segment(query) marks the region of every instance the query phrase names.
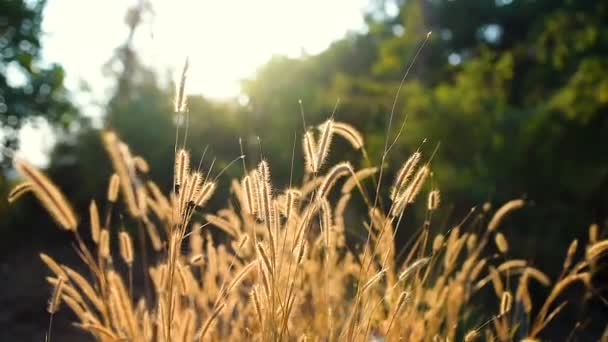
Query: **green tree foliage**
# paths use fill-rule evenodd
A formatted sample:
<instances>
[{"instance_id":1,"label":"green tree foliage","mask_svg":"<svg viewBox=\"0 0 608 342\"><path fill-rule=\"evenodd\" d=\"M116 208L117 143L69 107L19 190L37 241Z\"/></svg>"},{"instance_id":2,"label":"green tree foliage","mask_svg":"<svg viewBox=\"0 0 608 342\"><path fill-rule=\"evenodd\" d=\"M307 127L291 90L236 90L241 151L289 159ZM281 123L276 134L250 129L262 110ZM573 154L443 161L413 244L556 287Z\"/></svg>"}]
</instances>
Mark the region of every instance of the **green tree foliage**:
<instances>
[{"instance_id":1,"label":"green tree foliage","mask_svg":"<svg viewBox=\"0 0 608 342\"><path fill-rule=\"evenodd\" d=\"M57 124L66 128L78 114L70 103L63 85L64 77L64 70L57 63L46 66L40 64L41 38L43 33L41 29L42 13L46 1L5 0L0 2L0 115L1 125L4 135L4 147L16 148L18 142L17 135L19 129L26 119L38 117L45 119L52 124Z\"/></svg>"},{"instance_id":2,"label":"green tree foliage","mask_svg":"<svg viewBox=\"0 0 608 342\"><path fill-rule=\"evenodd\" d=\"M348 121L365 132L372 157L377 159L382 150L387 119L404 70L429 31L434 32L410 73L399 95L393 135L407 115L405 130L389 161L397 164L427 139L423 148L428 156L437 142L442 142L437 156L433 161L436 181L443 191L447 202L457 204L455 212L461 213L488 200L499 202L518 196L526 196L534 205L528 225L518 231L527 256L549 265L553 256L548 246L566 246L568 239L592 221L604 222L608 214L608 146L605 142L605 133L608 128L608 95L607 86L608 28L601 24L608 19L608 6L605 2L495 0L489 1L389 0L374 2L367 16L368 30L361 34L352 34L318 55L295 60L277 58L262 68L254 81L246 82L245 89L250 98L252 111L259 114L266 128L277 141L289 141L287 129L301 129L296 99L302 98L311 122L329 114L336 100L341 99L336 118ZM542 235L548 247L534 249L529 248ZM538 260L544 252L547 260Z\"/></svg>"}]
</instances>

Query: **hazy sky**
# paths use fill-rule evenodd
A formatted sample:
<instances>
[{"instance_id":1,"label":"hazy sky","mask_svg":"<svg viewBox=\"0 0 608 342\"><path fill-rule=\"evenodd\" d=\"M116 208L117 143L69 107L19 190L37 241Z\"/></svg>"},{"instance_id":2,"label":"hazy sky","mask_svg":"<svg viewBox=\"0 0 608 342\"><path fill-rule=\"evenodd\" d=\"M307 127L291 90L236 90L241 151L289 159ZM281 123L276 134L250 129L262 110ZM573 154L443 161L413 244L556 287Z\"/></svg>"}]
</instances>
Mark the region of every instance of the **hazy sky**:
<instances>
[{"instance_id":1,"label":"hazy sky","mask_svg":"<svg viewBox=\"0 0 608 342\"><path fill-rule=\"evenodd\" d=\"M238 92L238 80L253 74L257 67L265 62L274 54L300 55L302 50L315 54L321 51L333 41L343 36L349 30L363 28L362 10L367 0L221 0L156 0L152 2L155 14L141 26L135 39L137 49L145 63L160 68L180 68L186 56L191 58L190 93L203 93L208 96L221 97L235 96ZM96 88L103 81L100 66L111 57L114 48L123 42L128 34L124 20L126 8L134 1L120 0L75 1L71 0L49 0L44 16L44 29L47 34L44 41L44 55L46 60L61 62L67 70L69 79L68 86L75 88L80 78L91 83Z\"/></svg>"},{"instance_id":2,"label":"hazy sky","mask_svg":"<svg viewBox=\"0 0 608 342\"><path fill-rule=\"evenodd\" d=\"M359 0L153 0L154 15L147 18L135 38L135 46L144 63L161 71L180 69L186 56L190 57L190 71L188 81L188 92L218 98L238 97L240 79L254 75L257 68L276 54L299 56L304 50L311 55L322 51L333 41L342 37L348 30L361 30L364 26L362 12L368 1ZM101 66L110 59L115 48L124 42L127 36L125 13L134 0L49 0L44 13L43 26L43 57L45 62L59 62L67 72L66 86L72 91L75 101L83 107L87 115L98 116L114 82L103 75ZM22 131L22 146L20 154L38 165L47 163L47 154L54 141L50 128L43 126L35 129L27 125ZM92 90L91 95L78 91L84 81Z\"/></svg>"}]
</instances>

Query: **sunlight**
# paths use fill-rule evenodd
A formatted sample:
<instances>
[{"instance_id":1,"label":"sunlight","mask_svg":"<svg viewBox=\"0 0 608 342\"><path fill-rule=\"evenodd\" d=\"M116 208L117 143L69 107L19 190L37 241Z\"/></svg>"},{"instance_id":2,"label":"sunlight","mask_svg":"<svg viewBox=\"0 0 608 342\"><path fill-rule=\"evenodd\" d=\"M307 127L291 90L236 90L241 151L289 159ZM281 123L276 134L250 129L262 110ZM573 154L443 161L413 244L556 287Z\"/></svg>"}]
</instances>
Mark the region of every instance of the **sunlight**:
<instances>
[{"instance_id":1,"label":"sunlight","mask_svg":"<svg viewBox=\"0 0 608 342\"><path fill-rule=\"evenodd\" d=\"M303 52L315 54L324 49L334 40L344 35L347 30L361 28L363 24L361 12L364 2L343 0L329 2L321 0L305 1L281 1L277 0L247 1L238 1L234 0L218 2L187 0L172 2L155 2L157 16L151 29L152 36L150 40L140 39L154 52L155 58L166 61L171 67L181 66L185 56L190 56L191 72L189 76L190 91L214 97L234 96L239 90L238 80L252 75L259 66L266 62L275 54L298 56Z\"/></svg>"},{"instance_id":2,"label":"sunlight","mask_svg":"<svg viewBox=\"0 0 608 342\"><path fill-rule=\"evenodd\" d=\"M146 64L159 70L180 70L186 55L190 58L191 66L187 92L217 98L238 97L240 80L254 75L256 69L277 54L299 57L302 53L313 54L320 52L333 41L340 38L350 30L361 30L364 26L362 12L367 2L363 0L348 0L326 1L321 0L293 1L268 0L254 1L233 0L219 1L185 0L163 1L152 1L154 13L138 30L135 40L135 45L140 57ZM74 90L81 79L93 84L102 82L101 65L109 60L112 50L126 39L126 28L124 24L125 1L112 0L103 2L75 2L63 0L49 1L45 19L45 31L49 34L45 42L45 56L48 61L62 61L68 73L68 86ZM92 36L97 39L75 44L82 36ZM85 17L65 14L89 12L93 15ZM82 51L86 51L87 58L83 58Z\"/></svg>"}]
</instances>

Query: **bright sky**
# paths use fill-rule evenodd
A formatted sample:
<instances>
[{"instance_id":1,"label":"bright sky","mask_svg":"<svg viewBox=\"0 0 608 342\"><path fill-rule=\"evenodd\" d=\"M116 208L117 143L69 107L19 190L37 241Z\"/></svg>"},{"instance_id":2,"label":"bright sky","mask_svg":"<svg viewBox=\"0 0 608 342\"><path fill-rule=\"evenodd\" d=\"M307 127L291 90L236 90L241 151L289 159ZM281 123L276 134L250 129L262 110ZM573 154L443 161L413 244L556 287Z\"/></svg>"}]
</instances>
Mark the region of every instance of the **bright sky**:
<instances>
[{"instance_id":1,"label":"bright sky","mask_svg":"<svg viewBox=\"0 0 608 342\"><path fill-rule=\"evenodd\" d=\"M239 91L238 80L253 75L257 67L265 62L274 54L285 54L298 57L302 50L314 54L323 50L333 41L340 38L349 30L357 30L363 27L362 11L367 0L224 0L220 1L200 0L153 0L154 14L140 29L135 39L136 47L144 62L161 70L165 68L180 69L186 56L190 56L189 92L224 98L237 95ZM126 40L127 30L124 20L127 4L132 4L134 0L99 0L93 1L49 0L45 14L43 26L48 35L44 41L45 60L62 62L68 73L68 87L76 89L80 78L90 82L96 89L102 80L101 65L110 59L114 48Z\"/></svg>"},{"instance_id":2,"label":"bright sky","mask_svg":"<svg viewBox=\"0 0 608 342\"><path fill-rule=\"evenodd\" d=\"M152 0L154 12L138 30L135 40L135 46L144 63L162 72L172 70L177 75L187 55L190 59L190 71L188 77L188 93L217 98L231 98L239 95L239 80L253 76L257 68L276 54L300 56L303 51L309 54L315 54L325 49L331 42L340 38L349 30L362 30L364 25L362 12L368 0L178 0ZM44 13L43 28L45 35L43 42L43 55L45 62L59 62L67 71L66 86L72 91L75 101L83 107L86 114L97 117L110 92L113 81L103 75L102 65L110 59L115 48L124 42L128 33L124 13L135 0L49 0ZM20 153L36 164L43 165L48 161L47 153L54 140L48 127L37 128L25 127L21 133L24 139ZM92 94L88 95L79 90L84 81L91 87Z\"/></svg>"}]
</instances>

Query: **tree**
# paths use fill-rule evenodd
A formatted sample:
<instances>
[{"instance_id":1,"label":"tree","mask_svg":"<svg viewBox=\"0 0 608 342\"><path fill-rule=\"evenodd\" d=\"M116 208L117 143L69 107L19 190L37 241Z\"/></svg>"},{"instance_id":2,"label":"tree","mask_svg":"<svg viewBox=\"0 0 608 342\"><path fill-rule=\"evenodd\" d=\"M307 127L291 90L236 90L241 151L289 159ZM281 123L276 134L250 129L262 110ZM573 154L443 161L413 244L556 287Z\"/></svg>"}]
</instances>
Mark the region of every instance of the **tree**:
<instances>
[{"instance_id":1,"label":"tree","mask_svg":"<svg viewBox=\"0 0 608 342\"><path fill-rule=\"evenodd\" d=\"M70 102L67 92L63 85L65 73L62 67L57 64L43 66L40 60L42 11L46 1L7 0L0 2L0 126L3 131L3 144L5 148L15 149L18 145L18 130L28 119L42 118L54 125L66 128L78 114Z\"/></svg>"}]
</instances>

